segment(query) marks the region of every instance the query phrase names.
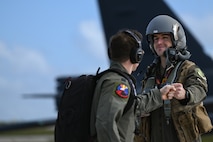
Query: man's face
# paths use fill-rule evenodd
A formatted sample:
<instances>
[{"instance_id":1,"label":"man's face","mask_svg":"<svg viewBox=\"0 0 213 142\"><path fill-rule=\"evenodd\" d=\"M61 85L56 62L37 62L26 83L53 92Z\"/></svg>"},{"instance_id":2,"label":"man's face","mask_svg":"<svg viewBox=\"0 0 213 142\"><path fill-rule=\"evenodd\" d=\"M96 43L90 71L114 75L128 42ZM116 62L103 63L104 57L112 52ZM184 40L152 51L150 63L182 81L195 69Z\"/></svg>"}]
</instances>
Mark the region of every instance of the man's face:
<instances>
[{"instance_id":1,"label":"man's face","mask_svg":"<svg viewBox=\"0 0 213 142\"><path fill-rule=\"evenodd\" d=\"M154 34L153 37L153 43L154 49L158 56L162 57L164 53L165 50L171 47L172 47L172 42L170 34L166 33L161 33L157 34Z\"/></svg>"}]
</instances>

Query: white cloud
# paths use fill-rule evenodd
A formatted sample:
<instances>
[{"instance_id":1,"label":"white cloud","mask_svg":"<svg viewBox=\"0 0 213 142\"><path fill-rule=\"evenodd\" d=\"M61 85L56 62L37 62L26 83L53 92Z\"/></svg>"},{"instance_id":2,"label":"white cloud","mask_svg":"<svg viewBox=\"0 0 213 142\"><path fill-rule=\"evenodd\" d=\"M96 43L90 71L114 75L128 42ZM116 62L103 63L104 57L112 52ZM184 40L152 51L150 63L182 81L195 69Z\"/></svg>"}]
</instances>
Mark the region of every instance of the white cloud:
<instances>
[{"instance_id":1,"label":"white cloud","mask_svg":"<svg viewBox=\"0 0 213 142\"><path fill-rule=\"evenodd\" d=\"M40 90L45 90L46 88L50 88L50 82L47 84L48 81L52 81L53 70L51 70L51 68L47 63L44 57L38 51L27 48L15 46L11 48L10 48L1 42L0 43L0 59L1 63L0 78L1 78L0 83L0 94L4 95L5 94L14 94L18 95L18 93L25 92L30 92L38 90L39 87L41 87ZM44 80L46 81L41 81Z\"/></svg>"},{"instance_id":2,"label":"white cloud","mask_svg":"<svg viewBox=\"0 0 213 142\"><path fill-rule=\"evenodd\" d=\"M35 101L36 100L24 100L22 94L30 94L38 92L38 93L47 92L53 92L53 77L50 71L50 68L42 54L37 51L30 48L19 47L17 46L11 47L7 46L2 42L0 42L0 59L1 63L0 78L0 93L1 99L0 106L2 114L0 121L7 120L11 121L11 119L17 120L26 119L31 119L35 118L46 117L39 113L35 113L37 106L40 108L44 108L51 107L47 113L45 114L51 116L55 115L54 106L51 99L49 100L42 100L44 101L39 100ZM14 106L16 108L16 112L14 115ZM7 111L3 110L7 107ZM36 110L41 112L41 109Z\"/></svg>"},{"instance_id":3,"label":"white cloud","mask_svg":"<svg viewBox=\"0 0 213 142\"><path fill-rule=\"evenodd\" d=\"M84 21L80 23L80 32L85 39L89 46L85 46L85 49L91 51L89 52L100 59L106 58L107 52L105 42L104 35L101 29L100 25L98 25L98 22L90 20L91 21Z\"/></svg>"},{"instance_id":4,"label":"white cloud","mask_svg":"<svg viewBox=\"0 0 213 142\"><path fill-rule=\"evenodd\" d=\"M30 48L26 48L19 46L15 46L11 48L10 48L1 42L0 43L0 59L4 61L4 68L2 69L9 69L7 70L11 72L13 71L21 73L32 72L43 73L47 73L50 69L50 68L42 54L37 51Z\"/></svg>"}]
</instances>

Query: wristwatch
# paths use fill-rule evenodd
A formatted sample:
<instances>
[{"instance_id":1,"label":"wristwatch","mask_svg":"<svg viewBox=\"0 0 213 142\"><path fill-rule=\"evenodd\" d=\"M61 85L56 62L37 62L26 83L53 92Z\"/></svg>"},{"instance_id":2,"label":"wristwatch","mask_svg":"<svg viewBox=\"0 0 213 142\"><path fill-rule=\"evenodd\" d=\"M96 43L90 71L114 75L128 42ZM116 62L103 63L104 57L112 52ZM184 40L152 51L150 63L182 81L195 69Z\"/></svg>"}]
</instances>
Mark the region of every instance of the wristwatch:
<instances>
[{"instance_id":1,"label":"wristwatch","mask_svg":"<svg viewBox=\"0 0 213 142\"><path fill-rule=\"evenodd\" d=\"M190 95L188 90L185 89L186 93L185 91L185 99L179 100L179 102L183 105L187 105L187 103L188 103L190 99Z\"/></svg>"}]
</instances>

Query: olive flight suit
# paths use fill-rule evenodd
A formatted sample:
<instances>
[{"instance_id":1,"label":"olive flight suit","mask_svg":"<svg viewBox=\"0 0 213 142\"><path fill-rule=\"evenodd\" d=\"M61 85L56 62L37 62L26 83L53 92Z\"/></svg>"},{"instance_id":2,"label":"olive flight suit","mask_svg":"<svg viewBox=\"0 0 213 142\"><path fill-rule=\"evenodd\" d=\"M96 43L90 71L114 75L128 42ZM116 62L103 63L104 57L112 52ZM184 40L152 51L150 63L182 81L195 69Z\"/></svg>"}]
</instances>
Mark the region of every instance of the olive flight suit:
<instances>
[{"instance_id":1,"label":"olive flight suit","mask_svg":"<svg viewBox=\"0 0 213 142\"><path fill-rule=\"evenodd\" d=\"M91 123L91 134L94 138L94 142L133 142L134 137L135 125L135 109L136 105L134 104L138 101L135 101L131 108L127 112L123 114L126 105L128 101L130 95L131 89L130 85L126 78L118 74L113 72L109 72L100 78L96 87L92 105L91 116L90 125ZM163 103L160 93L159 89L154 89L149 92L149 95L142 96L134 100L138 100L140 110L144 110L148 105L145 107L143 101L149 101L151 102L149 107L154 106L161 106ZM115 68L127 73L126 69L118 62L112 62L109 68ZM152 101L148 97L153 95Z\"/></svg>"}]
</instances>

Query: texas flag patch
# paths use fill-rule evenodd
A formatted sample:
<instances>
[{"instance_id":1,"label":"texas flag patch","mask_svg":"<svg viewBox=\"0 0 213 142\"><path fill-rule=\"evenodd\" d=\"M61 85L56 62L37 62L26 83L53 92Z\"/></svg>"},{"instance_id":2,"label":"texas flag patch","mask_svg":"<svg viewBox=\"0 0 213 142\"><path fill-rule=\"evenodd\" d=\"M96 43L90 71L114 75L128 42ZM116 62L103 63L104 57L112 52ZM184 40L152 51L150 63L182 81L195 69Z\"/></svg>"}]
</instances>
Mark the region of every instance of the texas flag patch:
<instances>
[{"instance_id":1,"label":"texas flag patch","mask_svg":"<svg viewBox=\"0 0 213 142\"><path fill-rule=\"evenodd\" d=\"M129 88L124 84L119 84L116 88L116 89L115 93L119 96L123 98L128 98L129 90Z\"/></svg>"}]
</instances>

